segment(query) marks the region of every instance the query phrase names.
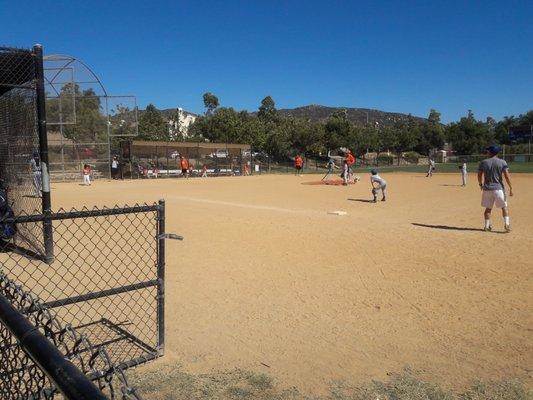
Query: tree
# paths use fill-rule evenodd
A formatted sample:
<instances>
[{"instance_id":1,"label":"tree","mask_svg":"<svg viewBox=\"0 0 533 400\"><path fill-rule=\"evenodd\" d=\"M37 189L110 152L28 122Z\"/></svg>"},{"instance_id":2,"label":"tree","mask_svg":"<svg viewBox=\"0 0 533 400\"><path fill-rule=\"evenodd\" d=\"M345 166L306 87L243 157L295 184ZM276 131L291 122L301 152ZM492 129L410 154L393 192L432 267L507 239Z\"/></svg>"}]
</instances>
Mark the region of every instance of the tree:
<instances>
[{"instance_id":1,"label":"tree","mask_svg":"<svg viewBox=\"0 0 533 400\"><path fill-rule=\"evenodd\" d=\"M437 111L434 109L430 109L430 112L428 118L428 122L431 124L440 124L441 120L441 113Z\"/></svg>"},{"instance_id":2,"label":"tree","mask_svg":"<svg viewBox=\"0 0 533 400\"><path fill-rule=\"evenodd\" d=\"M384 127L378 131L379 145L378 153L382 151L390 151L397 148L397 143L398 139L397 136L397 132L391 127Z\"/></svg>"},{"instance_id":3,"label":"tree","mask_svg":"<svg viewBox=\"0 0 533 400\"><path fill-rule=\"evenodd\" d=\"M353 126L348 119L347 116L346 110L338 110L330 115L324 127L324 145L328 151L341 147L350 147L354 145L354 135Z\"/></svg>"},{"instance_id":4,"label":"tree","mask_svg":"<svg viewBox=\"0 0 533 400\"><path fill-rule=\"evenodd\" d=\"M164 120L160 112L153 104L149 104L139 120L139 137L145 140L161 141L165 141L170 140L169 129L168 125Z\"/></svg>"},{"instance_id":5,"label":"tree","mask_svg":"<svg viewBox=\"0 0 533 400\"><path fill-rule=\"evenodd\" d=\"M444 145L445 139L444 128L440 121L440 113L433 109L431 109L427 120L418 124L419 132L419 137L414 147L414 150L421 154L429 155L431 150L440 148Z\"/></svg>"},{"instance_id":6,"label":"tree","mask_svg":"<svg viewBox=\"0 0 533 400\"><path fill-rule=\"evenodd\" d=\"M271 96L266 96L261 102L261 104L258 110L258 116L262 121L269 122L275 122L277 115L277 110L275 106L275 103Z\"/></svg>"},{"instance_id":7,"label":"tree","mask_svg":"<svg viewBox=\"0 0 533 400\"><path fill-rule=\"evenodd\" d=\"M182 132L181 131L181 122L182 112L178 107L172 114L169 121L169 136L171 141L177 141L182 140L184 136Z\"/></svg>"},{"instance_id":8,"label":"tree","mask_svg":"<svg viewBox=\"0 0 533 400\"><path fill-rule=\"evenodd\" d=\"M395 149L398 155L398 164L399 166L402 151L403 152L411 151L419 141L421 136L420 130L415 120L409 115L408 121L403 121L397 124L395 127L397 134L396 144Z\"/></svg>"},{"instance_id":9,"label":"tree","mask_svg":"<svg viewBox=\"0 0 533 400\"><path fill-rule=\"evenodd\" d=\"M63 129L63 134L68 138L80 143L103 143L107 142L107 121L102 109L100 97L97 96L93 89L89 89L81 91L77 84L68 84L63 87L61 96L67 96L71 97L74 93L75 105L76 123L72 125L65 125ZM62 102L62 105L68 104L70 102Z\"/></svg>"},{"instance_id":10,"label":"tree","mask_svg":"<svg viewBox=\"0 0 533 400\"><path fill-rule=\"evenodd\" d=\"M215 109L219 107L219 101L218 97L213 94L209 92L207 92L203 94L203 99L204 105L206 109L206 115L208 115L212 114Z\"/></svg>"},{"instance_id":11,"label":"tree","mask_svg":"<svg viewBox=\"0 0 533 400\"><path fill-rule=\"evenodd\" d=\"M452 144L455 151L460 155L477 154L488 144L494 140L494 136L490 131L486 123L476 120L471 110L469 110L466 117L461 118L459 122L448 125L446 129L446 136L448 141Z\"/></svg>"}]
</instances>

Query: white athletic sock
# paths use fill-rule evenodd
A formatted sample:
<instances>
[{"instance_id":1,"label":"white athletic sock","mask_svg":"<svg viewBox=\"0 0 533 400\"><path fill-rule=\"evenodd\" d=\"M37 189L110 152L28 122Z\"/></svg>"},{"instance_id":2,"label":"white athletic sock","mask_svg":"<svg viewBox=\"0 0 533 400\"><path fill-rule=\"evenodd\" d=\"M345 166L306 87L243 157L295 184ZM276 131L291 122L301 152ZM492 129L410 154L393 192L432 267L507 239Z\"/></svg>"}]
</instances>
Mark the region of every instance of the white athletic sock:
<instances>
[{"instance_id":1,"label":"white athletic sock","mask_svg":"<svg viewBox=\"0 0 533 400\"><path fill-rule=\"evenodd\" d=\"M485 219L485 227L486 229L490 228L490 219Z\"/></svg>"},{"instance_id":2,"label":"white athletic sock","mask_svg":"<svg viewBox=\"0 0 533 400\"><path fill-rule=\"evenodd\" d=\"M504 216L504 221L505 225L510 225L510 217L508 216Z\"/></svg>"}]
</instances>

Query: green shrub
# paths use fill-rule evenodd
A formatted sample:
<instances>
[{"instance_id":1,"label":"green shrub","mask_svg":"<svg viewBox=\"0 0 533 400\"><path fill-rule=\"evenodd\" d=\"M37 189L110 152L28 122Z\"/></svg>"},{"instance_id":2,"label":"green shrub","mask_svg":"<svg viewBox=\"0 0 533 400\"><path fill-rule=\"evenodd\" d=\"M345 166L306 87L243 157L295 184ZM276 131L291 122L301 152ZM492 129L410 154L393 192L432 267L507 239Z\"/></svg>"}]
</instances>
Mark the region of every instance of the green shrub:
<instances>
[{"instance_id":1,"label":"green shrub","mask_svg":"<svg viewBox=\"0 0 533 400\"><path fill-rule=\"evenodd\" d=\"M386 154L379 154L376 159L379 164L382 165L392 165L394 161L394 156Z\"/></svg>"},{"instance_id":2,"label":"green shrub","mask_svg":"<svg viewBox=\"0 0 533 400\"><path fill-rule=\"evenodd\" d=\"M423 158L423 156L416 152L412 151L413 152L408 152L404 154L404 159L411 164L418 164L420 158Z\"/></svg>"}]
</instances>

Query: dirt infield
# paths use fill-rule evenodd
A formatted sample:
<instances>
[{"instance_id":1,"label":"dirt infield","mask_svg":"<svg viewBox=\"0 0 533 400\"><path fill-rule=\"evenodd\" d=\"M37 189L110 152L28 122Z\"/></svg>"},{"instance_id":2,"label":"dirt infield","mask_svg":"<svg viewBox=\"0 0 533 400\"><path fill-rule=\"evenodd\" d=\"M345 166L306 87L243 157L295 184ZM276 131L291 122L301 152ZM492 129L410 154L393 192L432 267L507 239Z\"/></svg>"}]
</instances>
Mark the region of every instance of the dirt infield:
<instances>
[{"instance_id":1,"label":"dirt infield","mask_svg":"<svg viewBox=\"0 0 533 400\"><path fill-rule=\"evenodd\" d=\"M70 183L53 184L53 208L132 203L167 199L167 231L185 235L185 242L167 242L167 356L159 362L179 362L191 373L237 368L268 373L286 386L296 386L307 392L321 392L333 379L355 383L386 378L389 371L398 371L407 365L422 371L424 378L451 387L461 387L476 379L519 378L531 387L533 371L532 310L533 218L533 175L513 175L516 196L510 202L513 233L500 235L503 225L500 214L494 217L495 233L483 233L479 190L472 174L469 187L461 188L459 174L438 174L429 179L420 174L384 174L388 184L388 202L372 204L368 176L361 173L362 182L348 186L302 184L320 180L321 176L268 176L99 182L88 188ZM346 211L348 215L329 215L334 210Z\"/></svg>"}]
</instances>

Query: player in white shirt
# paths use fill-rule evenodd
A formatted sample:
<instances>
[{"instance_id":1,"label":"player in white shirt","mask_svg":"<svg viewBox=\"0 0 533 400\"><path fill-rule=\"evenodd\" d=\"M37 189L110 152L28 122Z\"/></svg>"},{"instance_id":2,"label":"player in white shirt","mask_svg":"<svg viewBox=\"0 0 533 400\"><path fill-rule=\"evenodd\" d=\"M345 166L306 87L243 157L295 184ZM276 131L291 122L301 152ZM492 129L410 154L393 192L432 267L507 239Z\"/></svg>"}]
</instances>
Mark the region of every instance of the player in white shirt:
<instances>
[{"instance_id":1,"label":"player in white shirt","mask_svg":"<svg viewBox=\"0 0 533 400\"><path fill-rule=\"evenodd\" d=\"M462 166L459 167L461 171L462 181L462 185L463 187L466 186L467 176L467 167L466 163L463 163Z\"/></svg>"},{"instance_id":2,"label":"player in white shirt","mask_svg":"<svg viewBox=\"0 0 533 400\"><path fill-rule=\"evenodd\" d=\"M42 176L40 158L39 152L33 152L33 156L30 160L30 165L29 169L30 169L32 175L33 189L33 193L34 197L42 197Z\"/></svg>"},{"instance_id":3,"label":"player in white shirt","mask_svg":"<svg viewBox=\"0 0 533 400\"><path fill-rule=\"evenodd\" d=\"M428 167L428 171L426 177L432 177L433 173L433 172L435 169L435 161L431 158L429 158Z\"/></svg>"},{"instance_id":4,"label":"player in white shirt","mask_svg":"<svg viewBox=\"0 0 533 400\"><path fill-rule=\"evenodd\" d=\"M379 176L378 172L375 168L371 170L371 174L370 181L372 186L373 202L377 202L377 193L381 190L382 194L382 198L381 201L386 201L386 189L387 183L383 178Z\"/></svg>"},{"instance_id":5,"label":"player in white shirt","mask_svg":"<svg viewBox=\"0 0 533 400\"><path fill-rule=\"evenodd\" d=\"M326 180L330 175L334 173L334 169L338 169L339 168L335 163L333 159L329 159L326 165L326 167L328 170L326 174L322 179L322 181Z\"/></svg>"}]
</instances>

